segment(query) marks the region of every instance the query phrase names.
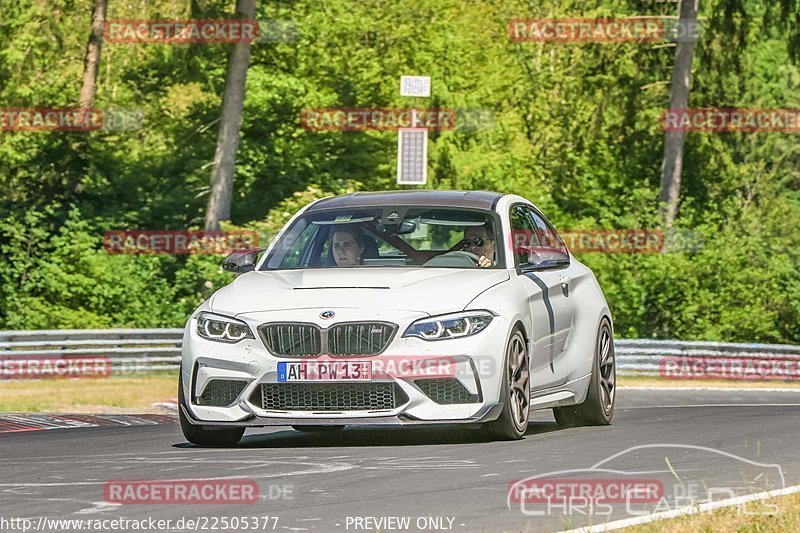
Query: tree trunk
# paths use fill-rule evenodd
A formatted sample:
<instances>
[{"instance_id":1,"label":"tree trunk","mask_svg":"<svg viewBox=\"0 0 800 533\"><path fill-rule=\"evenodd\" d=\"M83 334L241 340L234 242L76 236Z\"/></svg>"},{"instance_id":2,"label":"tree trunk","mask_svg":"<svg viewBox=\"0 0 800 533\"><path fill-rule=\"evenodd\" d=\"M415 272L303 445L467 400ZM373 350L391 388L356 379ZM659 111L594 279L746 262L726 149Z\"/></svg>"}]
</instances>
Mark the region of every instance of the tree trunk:
<instances>
[{"instance_id":1,"label":"tree trunk","mask_svg":"<svg viewBox=\"0 0 800 533\"><path fill-rule=\"evenodd\" d=\"M251 42L241 41L234 44L228 62L222 104L220 125L211 179L211 188L205 221L205 230L218 230L220 221L230 219L236 153L240 128L241 115L245 93L246 78L249 62ZM255 0L236 0L236 14L239 19L255 20Z\"/></svg>"},{"instance_id":2,"label":"tree trunk","mask_svg":"<svg viewBox=\"0 0 800 533\"><path fill-rule=\"evenodd\" d=\"M680 191L684 149L684 132L680 131L665 131L664 156L662 165L660 202L665 231L671 229L676 215ZM694 50L694 44L691 39L687 39L683 42L676 42L675 61L672 73L669 110L687 109L690 87L692 62ZM690 19L697 19L698 0L681 0L679 27L685 28Z\"/></svg>"},{"instance_id":3,"label":"tree trunk","mask_svg":"<svg viewBox=\"0 0 800 533\"><path fill-rule=\"evenodd\" d=\"M79 106L83 108L91 108L94 104L96 91L97 77L99 69L103 39L103 34L106 17L107 6L108 0L96 0L92 18L91 32L88 40L84 62L83 84L81 90L79 100Z\"/></svg>"}]
</instances>

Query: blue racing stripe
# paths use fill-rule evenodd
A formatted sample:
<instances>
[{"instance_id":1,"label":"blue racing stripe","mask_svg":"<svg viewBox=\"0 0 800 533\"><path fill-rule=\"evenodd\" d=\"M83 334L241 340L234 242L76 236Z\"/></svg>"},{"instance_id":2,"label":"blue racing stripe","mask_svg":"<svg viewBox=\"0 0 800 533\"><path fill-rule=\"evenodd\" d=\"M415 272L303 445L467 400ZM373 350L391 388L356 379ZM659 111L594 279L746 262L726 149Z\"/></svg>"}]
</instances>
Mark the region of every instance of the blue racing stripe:
<instances>
[{"instance_id":1,"label":"blue racing stripe","mask_svg":"<svg viewBox=\"0 0 800 533\"><path fill-rule=\"evenodd\" d=\"M550 299L548 286L537 276L531 272L523 274L539 286L542 291L543 302L547 311L549 320L550 340L550 368L554 373L554 354L555 332L555 318L552 303Z\"/></svg>"}]
</instances>

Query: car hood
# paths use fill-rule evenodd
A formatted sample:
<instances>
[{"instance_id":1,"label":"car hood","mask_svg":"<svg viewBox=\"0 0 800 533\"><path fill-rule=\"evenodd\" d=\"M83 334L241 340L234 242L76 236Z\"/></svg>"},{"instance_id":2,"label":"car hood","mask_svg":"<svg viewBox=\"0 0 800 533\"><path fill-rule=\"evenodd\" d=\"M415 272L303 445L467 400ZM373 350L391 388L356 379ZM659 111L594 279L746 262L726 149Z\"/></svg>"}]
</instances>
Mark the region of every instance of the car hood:
<instances>
[{"instance_id":1,"label":"car hood","mask_svg":"<svg viewBox=\"0 0 800 533\"><path fill-rule=\"evenodd\" d=\"M469 302L491 287L510 279L506 270L422 268L414 269L381 267L374 268L318 269L245 273L216 293L210 303L213 312L233 316L248 313L292 309L315 308L349 308L390 309L416 311L433 315L464 309Z\"/></svg>"}]
</instances>

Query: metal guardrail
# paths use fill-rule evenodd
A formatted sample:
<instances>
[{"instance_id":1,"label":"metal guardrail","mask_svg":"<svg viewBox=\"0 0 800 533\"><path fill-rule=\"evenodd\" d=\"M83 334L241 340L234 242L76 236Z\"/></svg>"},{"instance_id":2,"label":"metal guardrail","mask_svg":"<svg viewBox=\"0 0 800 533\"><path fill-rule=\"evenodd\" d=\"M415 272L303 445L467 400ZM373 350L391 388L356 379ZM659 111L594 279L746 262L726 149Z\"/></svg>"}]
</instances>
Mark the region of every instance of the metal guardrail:
<instances>
[{"instance_id":1,"label":"metal guardrail","mask_svg":"<svg viewBox=\"0 0 800 533\"><path fill-rule=\"evenodd\" d=\"M754 359L771 358L800 358L800 346L793 345L730 343L699 341L622 339L616 339L615 344L615 349L617 360L617 372L624 375L629 374L656 375L660 374L662 359L666 357L675 358L750 358Z\"/></svg>"},{"instance_id":2,"label":"metal guardrail","mask_svg":"<svg viewBox=\"0 0 800 533\"><path fill-rule=\"evenodd\" d=\"M6 359L80 357L101 357L110 359L112 373L145 372L156 370L177 369L180 363L183 329L118 329L96 330L42 330L34 331L14 330L0 331L0 360Z\"/></svg>"},{"instance_id":3,"label":"metal guardrail","mask_svg":"<svg viewBox=\"0 0 800 533\"><path fill-rule=\"evenodd\" d=\"M111 360L113 372L144 372L154 370L177 369L180 363L183 329L170 329L50 330L36 331L0 331L0 360L35 357L105 357ZM660 363L663 357L697 357L800 358L800 346L789 345L727 343L700 341L617 339L615 342L618 374L658 375L660 371Z\"/></svg>"}]
</instances>

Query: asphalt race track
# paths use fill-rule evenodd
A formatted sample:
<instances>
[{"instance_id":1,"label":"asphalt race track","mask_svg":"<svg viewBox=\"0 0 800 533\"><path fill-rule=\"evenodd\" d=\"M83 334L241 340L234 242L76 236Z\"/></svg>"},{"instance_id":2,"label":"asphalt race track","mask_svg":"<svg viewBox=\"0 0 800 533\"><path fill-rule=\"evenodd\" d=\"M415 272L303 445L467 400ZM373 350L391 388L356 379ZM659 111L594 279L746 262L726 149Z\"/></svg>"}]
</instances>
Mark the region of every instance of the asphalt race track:
<instances>
[{"instance_id":1,"label":"asphalt race track","mask_svg":"<svg viewBox=\"0 0 800 533\"><path fill-rule=\"evenodd\" d=\"M706 501L701 487L716 487L728 496L800 484L800 391L623 390L619 391L616 415L612 427L559 429L548 410L534 414L526 439L516 442L487 442L468 429L348 429L341 433L302 433L286 428L251 430L235 449L214 449L191 446L184 441L176 422L167 419L159 424L61 429L0 434L0 517L71 519L241 517L270 517L265 530L298 531L556 531L671 508L689 500ZM115 504L104 501L104 486L112 480L169 480L233 478L255 480L260 490L258 503L241 505ZM622 480L660 480L659 502L617 502L597 506L595 516L587 516L586 507L564 502L557 504L508 502L510 483L538 474L546 478L591 479L606 486Z\"/></svg>"}]
</instances>

